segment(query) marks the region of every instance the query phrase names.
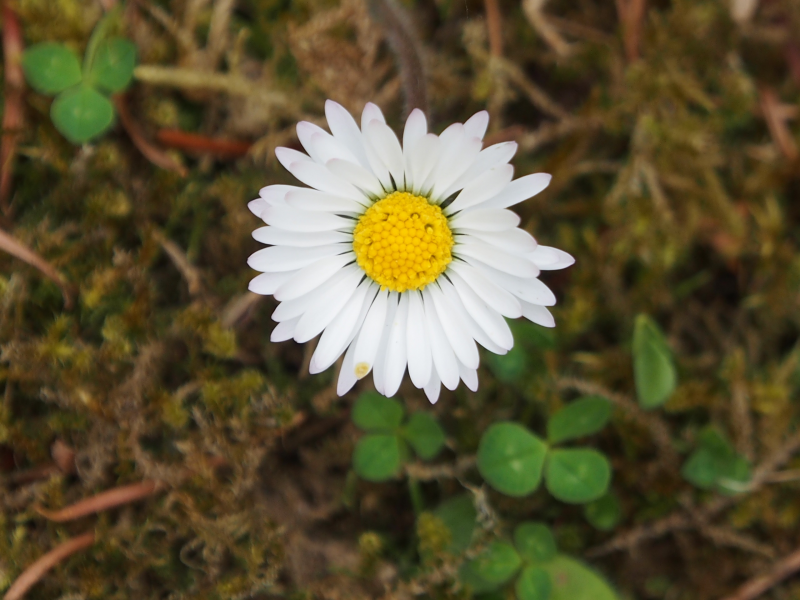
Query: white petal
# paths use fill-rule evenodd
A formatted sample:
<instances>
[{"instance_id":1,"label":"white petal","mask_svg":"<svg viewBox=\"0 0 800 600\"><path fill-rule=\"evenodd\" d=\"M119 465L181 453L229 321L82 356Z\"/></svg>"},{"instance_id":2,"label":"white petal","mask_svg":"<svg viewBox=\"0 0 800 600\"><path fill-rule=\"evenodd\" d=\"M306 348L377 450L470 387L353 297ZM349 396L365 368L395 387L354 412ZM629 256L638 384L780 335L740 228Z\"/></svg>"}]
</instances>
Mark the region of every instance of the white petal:
<instances>
[{"instance_id":1,"label":"white petal","mask_svg":"<svg viewBox=\"0 0 800 600\"><path fill-rule=\"evenodd\" d=\"M274 293L275 298L281 302L300 297L312 291L327 281L354 259L350 253L325 258L315 262L295 272L293 276L277 289Z\"/></svg>"},{"instance_id":2,"label":"white petal","mask_svg":"<svg viewBox=\"0 0 800 600\"><path fill-rule=\"evenodd\" d=\"M372 370L381 341L386 320L389 293L386 289L379 292L371 306L363 325L354 343L354 362L357 378L361 379Z\"/></svg>"},{"instance_id":3,"label":"white petal","mask_svg":"<svg viewBox=\"0 0 800 600\"><path fill-rule=\"evenodd\" d=\"M324 164L316 150L316 144L312 141L315 133L321 132L326 133L318 126L312 123L305 121L297 122L296 130L299 141L308 154L314 161Z\"/></svg>"},{"instance_id":4,"label":"white petal","mask_svg":"<svg viewBox=\"0 0 800 600\"><path fill-rule=\"evenodd\" d=\"M270 341L276 343L286 341L293 338L296 326L300 319L300 317L297 317L277 323L270 336Z\"/></svg>"},{"instance_id":5,"label":"white petal","mask_svg":"<svg viewBox=\"0 0 800 600\"><path fill-rule=\"evenodd\" d=\"M468 235L479 239L504 251L517 255L528 255L528 258L535 262L535 259L530 254L536 250L537 244L536 240L526 231L519 228L515 228L501 232L488 232L464 228L460 228L458 234Z\"/></svg>"},{"instance_id":6,"label":"white petal","mask_svg":"<svg viewBox=\"0 0 800 600\"><path fill-rule=\"evenodd\" d=\"M318 163L323 164L334 158L338 158L347 160L357 162L357 158L349 149L330 134L315 124L303 121L297 124L297 132L299 140L310 157Z\"/></svg>"},{"instance_id":7,"label":"white petal","mask_svg":"<svg viewBox=\"0 0 800 600\"><path fill-rule=\"evenodd\" d=\"M447 197L455 191L464 187L478 176L489 169L508 163L515 153L517 148L517 142L503 142L489 147L481 151L470 168L455 181L448 189L443 192L443 196Z\"/></svg>"},{"instance_id":8,"label":"white petal","mask_svg":"<svg viewBox=\"0 0 800 600\"><path fill-rule=\"evenodd\" d=\"M492 268L486 268L481 271L495 283L522 300L543 306L552 306L556 304L556 299L552 291L540 280L534 277L530 278L524 278L516 277Z\"/></svg>"},{"instance_id":9,"label":"white petal","mask_svg":"<svg viewBox=\"0 0 800 600\"><path fill-rule=\"evenodd\" d=\"M427 122L424 113L416 107L409 115L406 122L403 135L403 150L406 155L427 132Z\"/></svg>"},{"instance_id":10,"label":"white petal","mask_svg":"<svg viewBox=\"0 0 800 600\"><path fill-rule=\"evenodd\" d=\"M457 292L465 308L470 315L492 341L505 350L510 350L514 343L513 335L503 316L485 303L457 273L451 272L449 277Z\"/></svg>"},{"instance_id":11,"label":"white petal","mask_svg":"<svg viewBox=\"0 0 800 600\"><path fill-rule=\"evenodd\" d=\"M332 136L323 130L320 130L312 136L311 141L315 150L315 153L318 158L317 162L324 164L335 159L348 161L354 164L358 164L358 159L345 147L341 144Z\"/></svg>"},{"instance_id":12,"label":"white petal","mask_svg":"<svg viewBox=\"0 0 800 600\"><path fill-rule=\"evenodd\" d=\"M543 306L522 301L523 316L533 322L542 326L550 328L555 327L555 321L549 310Z\"/></svg>"},{"instance_id":13,"label":"white petal","mask_svg":"<svg viewBox=\"0 0 800 600\"><path fill-rule=\"evenodd\" d=\"M291 165L294 163L302 163L304 162L313 163L313 161L310 157L303 153L293 149L284 147L278 147L275 149L276 157L281 164L286 170L291 172Z\"/></svg>"},{"instance_id":14,"label":"white petal","mask_svg":"<svg viewBox=\"0 0 800 600\"><path fill-rule=\"evenodd\" d=\"M448 339L442 327L428 286L422 291L432 357L436 371L447 389L453 390L457 387L459 380L458 362Z\"/></svg>"},{"instance_id":15,"label":"white petal","mask_svg":"<svg viewBox=\"0 0 800 600\"><path fill-rule=\"evenodd\" d=\"M276 289L277 289L297 271L286 271L282 272L262 273L251 280L248 286L249 290L257 294L264 295L272 295Z\"/></svg>"},{"instance_id":16,"label":"white petal","mask_svg":"<svg viewBox=\"0 0 800 600\"><path fill-rule=\"evenodd\" d=\"M257 251L248 258L248 265L253 269L264 272L280 272L297 270L328 256L338 255L352 250L352 245L347 243L310 247L300 247L274 246Z\"/></svg>"},{"instance_id":17,"label":"white petal","mask_svg":"<svg viewBox=\"0 0 800 600\"><path fill-rule=\"evenodd\" d=\"M507 349L494 342L478 324L465 308L462 299L451 283L445 278L441 278L437 282L448 300L455 313L457 319L466 330L467 334L479 344L488 350L496 354L503 355L507 353Z\"/></svg>"},{"instance_id":18,"label":"white petal","mask_svg":"<svg viewBox=\"0 0 800 600\"><path fill-rule=\"evenodd\" d=\"M272 315L272 319L279 322L301 316L310 310L321 298L331 300L338 290L337 285L348 277L352 272L347 269L343 269L338 272L322 287L300 297L280 303Z\"/></svg>"},{"instance_id":19,"label":"white petal","mask_svg":"<svg viewBox=\"0 0 800 600\"><path fill-rule=\"evenodd\" d=\"M337 386L337 394L341 396L348 392L355 384L357 380L354 373L353 362L353 344L351 344L346 352L339 375Z\"/></svg>"},{"instance_id":20,"label":"white petal","mask_svg":"<svg viewBox=\"0 0 800 600\"><path fill-rule=\"evenodd\" d=\"M360 202L352 198L337 195L306 188L290 192L286 196L286 204L291 207L300 210L315 212L358 213L363 213L368 200L364 197Z\"/></svg>"},{"instance_id":21,"label":"white petal","mask_svg":"<svg viewBox=\"0 0 800 600\"><path fill-rule=\"evenodd\" d=\"M427 332L427 327L421 294L417 291L412 290L405 293L408 299L407 355L409 375L414 385L418 388L423 388L431 377L432 357Z\"/></svg>"},{"instance_id":22,"label":"white petal","mask_svg":"<svg viewBox=\"0 0 800 600\"><path fill-rule=\"evenodd\" d=\"M499 193L503 189L507 187L513 178L513 166L506 164L486 171L477 177L470 184L466 186L450 205L444 210L445 214L450 215L460 211L480 204Z\"/></svg>"},{"instance_id":23,"label":"white petal","mask_svg":"<svg viewBox=\"0 0 800 600\"><path fill-rule=\"evenodd\" d=\"M498 209L474 209L467 211L461 212L450 219L450 223L451 229L456 230L463 228L467 228L480 231L505 231L515 227L520 224L520 217L511 211Z\"/></svg>"},{"instance_id":24,"label":"white petal","mask_svg":"<svg viewBox=\"0 0 800 600\"><path fill-rule=\"evenodd\" d=\"M288 206L267 206L263 212L263 219L270 225L290 231L305 232L320 232L341 229L352 229L355 224L352 220L330 213L319 211L306 211ZM292 192L293 195L300 192Z\"/></svg>"},{"instance_id":25,"label":"white petal","mask_svg":"<svg viewBox=\"0 0 800 600\"><path fill-rule=\"evenodd\" d=\"M476 392L478 389L478 380L477 369L470 369L463 364L459 363L460 376L469 390Z\"/></svg>"},{"instance_id":26,"label":"white petal","mask_svg":"<svg viewBox=\"0 0 800 600\"><path fill-rule=\"evenodd\" d=\"M309 160L304 162L297 161L290 164L288 169L296 178L310 187L324 192L357 200L361 199L363 195L359 190L346 181L330 172L326 167Z\"/></svg>"},{"instance_id":27,"label":"white petal","mask_svg":"<svg viewBox=\"0 0 800 600\"><path fill-rule=\"evenodd\" d=\"M362 135L356 122L347 110L337 103L331 100L327 100L325 106L325 112L329 127L335 138L355 156L363 167L368 168L369 164L364 149Z\"/></svg>"},{"instance_id":28,"label":"white petal","mask_svg":"<svg viewBox=\"0 0 800 600\"><path fill-rule=\"evenodd\" d=\"M433 134L427 134L419 139L413 148L410 153L406 153L406 179L412 191L417 194L421 193L426 194L429 190L424 187L427 180L430 174L435 167L439 156L440 142L439 137Z\"/></svg>"},{"instance_id":29,"label":"white petal","mask_svg":"<svg viewBox=\"0 0 800 600\"><path fill-rule=\"evenodd\" d=\"M511 254L474 238L460 236L453 248L453 255L472 257L500 271L519 277L535 277L538 273L538 268L528 259L522 256Z\"/></svg>"},{"instance_id":30,"label":"white petal","mask_svg":"<svg viewBox=\"0 0 800 600\"><path fill-rule=\"evenodd\" d=\"M388 297L387 308L384 325L383 325L378 349L375 355L373 370L373 379L376 390L385 395L386 356L390 329L394 321L396 313L398 309L399 296L397 292L390 292Z\"/></svg>"},{"instance_id":31,"label":"white petal","mask_svg":"<svg viewBox=\"0 0 800 600\"><path fill-rule=\"evenodd\" d=\"M309 247L352 241L352 234L338 231L316 232L305 233L290 231L272 226L266 226L253 231L253 238L262 243L266 244L299 247Z\"/></svg>"},{"instance_id":32,"label":"white petal","mask_svg":"<svg viewBox=\"0 0 800 600\"><path fill-rule=\"evenodd\" d=\"M520 302L515 296L489 279L482 273L481 269L470 264L459 261L452 261L448 266L448 272L451 270L459 274L473 290L488 306L492 307L502 315L509 318L517 318L523 315Z\"/></svg>"},{"instance_id":33,"label":"white petal","mask_svg":"<svg viewBox=\"0 0 800 600\"><path fill-rule=\"evenodd\" d=\"M348 303L347 302L336 316L324 330L317 345L309 366L309 373L314 374L324 371L332 365L345 349L350 334L355 326L365 304L371 301L377 288L370 280L364 280L358 287ZM372 292L368 299L368 292Z\"/></svg>"},{"instance_id":34,"label":"white petal","mask_svg":"<svg viewBox=\"0 0 800 600\"><path fill-rule=\"evenodd\" d=\"M478 351L474 340L467 332L463 322L459 321L455 310L448 299L444 295L437 283L426 286L425 291L429 291L440 322L451 347L459 361L477 368L479 361Z\"/></svg>"},{"instance_id":35,"label":"white petal","mask_svg":"<svg viewBox=\"0 0 800 600\"><path fill-rule=\"evenodd\" d=\"M388 170L394 180L396 189L405 189L405 170L402 149L396 135L387 124L374 120L367 123L364 133L368 146Z\"/></svg>"},{"instance_id":36,"label":"white petal","mask_svg":"<svg viewBox=\"0 0 800 600\"><path fill-rule=\"evenodd\" d=\"M338 159L334 159L325 164L331 172L372 196L382 196L384 193L384 189L379 179L374 176L372 172L357 164L351 162ZM366 197L363 202L364 205L370 203Z\"/></svg>"},{"instance_id":37,"label":"white petal","mask_svg":"<svg viewBox=\"0 0 800 600\"><path fill-rule=\"evenodd\" d=\"M483 139L489 123L489 115L488 111L484 110L478 112L465 122L464 125L465 130L469 136Z\"/></svg>"},{"instance_id":38,"label":"white petal","mask_svg":"<svg viewBox=\"0 0 800 600\"><path fill-rule=\"evenodd\" d=\"M351 301L356 289L364 276L363 271L355 264L341 269L348 274L335 285L323 286L323 288L330 288L321 290L316 302L303 314L296 328L294 338L299 343L305 343L322 332L335 317L347 302Z\"/></svg>"},{"instance_id":39,"label":"white petal","mask_svg":"<svg viewBox=\"0 0 800 600\"><path fill-rule=\"evenodd\" d=\"M267 203L263 198L259 198L253 200L249 202L247 206L250 211L257 217L261 218L261 214L263 210L267 205Z\"/></svg>"},{"instance_id":40,"label":"white petal","mask_svg":"<svg viewBox=\"0 0 800 600\"><path fill-rule=\"evenodd\" d=\"M441 387L441 383L434 367L428 382L424 387L425 393L431 404L435 404L439 398Z\"/></svg>"},{"instance_id":41,"label":"white petal","mask_svg":"<svg viewBox=\"0 0 800 600\"><path fill-rule=\"evenodd\" d=\"M464 139L452 145L447 149L443 148L436 170L431 175L434 179L431 196L435 202L442 202L447 198L443 194L459 176L466 172L479 154L481 147L481 141L477 138L473 137Z\"/></svg>"},{"instance_id":42,"label":"white petal","mask_svg":"<svg viewBox=\"0 0 800 600\"><path fill-rule=\"evenodd\" d=\"M409 300L408 294L400 294L400 299L398 307L388 333L388 339L385 358L384 396L391 397L397 392L401 383L406 369L407 359L407 328Z\"/></svg>"},{"instance_id":43,"label":"white petal","mask_svg":"<svg viewBox=\"0 0 800 600\"><path fill-rule=\"evenodd\" d=\"M368 123L373 120L377 120L382 123L386 122L383 114L380 108L376 105L374 103L368 102L363 109L361 121L361 129L363 133Z\"/></svg>"},{"instance_id":44,"label":"white petal","mask_svg":"<svg viewBox=\"0 0 800 600\"><path fill-rule=\"evenodd\" d=\"M259 191L259 194L262 200L264 200L267 205L280 205L285 204L285 197L287 193L305 188L290 185L279 184L262 187Z\"/></svg>"},{"instance_id":45,"label":"white petal","mask_svg":"<svg viewBox=\"0 0 800 600\"><path fill-rule=\"evenodd\" d=\"M560 249L539 245L534 252L528 255L541 270L559 270L570 266L575 263L575 258Z\"/></svg>"},{"instance_id":46,"label":"white petal","mask_svg":"<svg viewBox=\"0 0 800 600\"><path fill-rule=\"evenodd\" d=\"M551 175L544 173L537 173L522 177L514 181L503 190L496 196L488 200L484 205L488 208L507 208L525 200L539 193L547 187L552 179Z\"/></svg>"}]
</instances>

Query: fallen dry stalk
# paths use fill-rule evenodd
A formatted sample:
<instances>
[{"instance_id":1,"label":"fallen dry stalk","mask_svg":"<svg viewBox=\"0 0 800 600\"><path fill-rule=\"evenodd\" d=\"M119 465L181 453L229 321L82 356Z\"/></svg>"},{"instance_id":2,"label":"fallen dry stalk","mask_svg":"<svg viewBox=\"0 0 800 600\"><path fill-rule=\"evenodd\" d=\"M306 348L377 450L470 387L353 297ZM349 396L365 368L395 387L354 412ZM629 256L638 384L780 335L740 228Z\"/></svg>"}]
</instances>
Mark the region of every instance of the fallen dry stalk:
<instances>
[{"instance_id":1,"label":"fallen dry stalk","mask_svg":"<svg viewBox=\"0 0 800 600\"><path fill-rule=\"evenodd\" d=\"M4 600L20 600L44 575L48 571L65 559L74 554L91 546L95 541L95 535L92 531L68 540L41 557L21 573L5 594Z\"/></svg>"},{"instance_id":2,"label":"fallen dry stalk","mask_svg":"<svg viewBox=\"0 0 800 600\"><path fill-rule=\"evenodd\" d=\"M723 600L752 600L758 597L779 583L800 570L800 548L776 563L769 572L760 576L754 578L747 582L732 595L728 596Z\"/></svg>"},{"instance_id":3,"label":"fallen dry stalk","mask_svg":"<svg viewBox=\"0 0 800 600\"><path fill-rule=\"evenodd\" d=\"M175 172L185 178L188 174L187 169L179 163L163 150L157 147L147 140L140 127L131 114L128 107L127 98L123 95L117 95L113 99L122 124L136 148L152 163L161 168Z\"/></svg>"},{"instance_id":4,"label":"fallen dry stalk","mask_svg":"<svg viewBox=\"0 0 800 600\"><path fill-rule=\"evenodd\" d=\"M153 480L146 480L139 483L124 486L103 492L56 511L49 511L40 507L34 507L39 514L52 521L59 522L64 522L77 519L91 514L118 507L147 497L163 489L163 483Z\"/></svg>"},{"instance_id":5,"label":"fallen dry stalk","mask_svg":"<svg viewBox=\"0 0 800 600\"><path fill-rule=\"evenodd\" d=\"M72 307L74 302L74 293L70 286L63 278L57 270L40 256L36 253L28 248L7 232L0 229L0 250L4 251L34 267L60 287L63 296L65 308L69 311Z\"/></svg>"},{"instance_id":6,"label":"fallen dry stalk","mask_svg":"<svg viewBox=\"0 0 800 600\"><path fill-rule=\"evenodd\" d=\"M3 27L2 40L4 59L4 90L5 98L2 125L2 141L0 147L0 205L5 213L9 212L10 206L8 201L11 190L12 176L16 149L23 124L23 100L24 78L21 66L21 57L23 50L22 31L16 14L5 2L3 8Z\"/></svg>"},{"instance_id":7,"label":"fallen dry stalk","mask_svg":"<svg viewBox=\"0 0 800 600\"><path fill-rule=\"evenodd\" d=\"M492 56L501 56L503 53L503 39L502 18L499 7L498 0L485 0L485 10L490 49Z\"/></svg>"}]
</instances>

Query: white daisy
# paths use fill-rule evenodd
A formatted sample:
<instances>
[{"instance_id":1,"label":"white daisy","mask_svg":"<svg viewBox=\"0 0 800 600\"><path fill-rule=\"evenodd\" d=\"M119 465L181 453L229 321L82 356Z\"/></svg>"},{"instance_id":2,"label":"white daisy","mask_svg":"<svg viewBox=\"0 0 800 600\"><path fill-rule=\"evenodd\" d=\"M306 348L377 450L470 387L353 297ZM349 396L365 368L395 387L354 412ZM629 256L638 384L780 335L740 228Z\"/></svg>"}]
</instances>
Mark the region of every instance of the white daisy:
<instances>
[{"instance_id":1,"label":"white daisy","mask_svg":"<svg viewBox=\"0 0 800 600\"><path fill-rule=\"evenodd\" d=\"M538 279L541 270L563 269L575 261L564 251L540 245L518 225L521 219L507 208L540 192L548 186L551 176L540 172L512 181L513 168L509 163L518 146L512 141L481 148L489 114L482 110L464 123L453 124L439 135L428 133L425 115L418 109L409 114L401 142L387 125L380 109L371 102L364 107L360 127L344 108L330 99L325 106L330 133L308 121L297 124L297 134L308 155L288 148L275 149L280 163L308 188L275 184L261 189L259 198L249 203L250 210L268 225L253 232L255 239L270 246L251 255L247 263L262 274L253 279L248 288L257 294L273 295L280 303L272 316L278 323L270 337L274 343L292 338L302 344L321 334L310 364L311 373L323 372L345 353L337 388L341 396L372 371L375 388L387 397L396 394L407 368L412 383L436 403L442 384L453 391L461 380L473 391L477 389L478 345L502 355L513 347L513 337L505 318L526 318L547 328L555 325L548 308L557 302L551 290Z\"/></svg>"}]
</instances>

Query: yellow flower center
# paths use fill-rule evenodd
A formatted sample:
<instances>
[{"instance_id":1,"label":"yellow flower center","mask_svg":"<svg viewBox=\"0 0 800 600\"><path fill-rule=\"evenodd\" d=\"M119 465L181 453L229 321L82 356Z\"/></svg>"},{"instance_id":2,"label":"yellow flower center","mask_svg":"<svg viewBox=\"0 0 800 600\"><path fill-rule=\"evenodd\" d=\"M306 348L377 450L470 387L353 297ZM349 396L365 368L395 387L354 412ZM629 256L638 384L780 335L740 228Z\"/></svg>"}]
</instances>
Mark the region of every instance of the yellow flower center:
<instances>
[{"instance_id":1,"label":"yellow flower center","mask_svg":"<svg viewBox=\"0 0 800 600\"><path fill-rule=\"evenodd\" d=\"M447 220L439 206L431 204L426 198L406 192L393 192L370 207L360 218L354 232L353 248L359 265L371 279L389 290L401 292L411 289L420 290L437 279L452 260L451 251L454 241Z\"/></svg>"}]
</instances>

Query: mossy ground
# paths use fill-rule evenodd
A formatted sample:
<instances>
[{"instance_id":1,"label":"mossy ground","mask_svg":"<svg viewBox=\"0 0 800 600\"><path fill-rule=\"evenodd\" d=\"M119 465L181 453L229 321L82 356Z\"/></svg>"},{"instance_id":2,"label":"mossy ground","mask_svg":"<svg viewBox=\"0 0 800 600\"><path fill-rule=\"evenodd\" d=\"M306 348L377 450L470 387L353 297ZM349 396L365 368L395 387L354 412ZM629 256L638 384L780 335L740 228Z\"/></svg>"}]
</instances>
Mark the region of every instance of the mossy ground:
<instances>
[{"instance_id":1,"label":"mossy ground","mask_svg":"<svg viewBox=\"0 0 800 600\"><path fill-rule=\"evenodd\" d=\"M148 140L164 127L255 142L247 157L221 160L207 153L177 155L189 172L186 176L156 167L140 154L121 125L91 145L74 148L56 132L48 116L50 99L28 91L5 229L52 264L77 291L75 308L66 310L58 286L15 258L0 253L0 380L4 389L0 413L0 590L28 565L67 538L94 530L97 544L61 563L30 591L29 598L362 598L464 598L453 584L454 562L440 552L448 538L433 519L417 521L404 483L366 484L348 475L356 431L347 418L355 393L336 398L334 370L308 377L311 345L270 344L272 298L249 298L247 256L259 247L249 234L259 225L245 206L263 185L292 182L273 157L275 145L295 145L295 121L321 122L325 97L358 112L367 100L381 104L395 130L403 123L411 52L423 58L430 124L437 131L486 107L491 111L490 141L517 140L516 173L552 172L549 189L518 207L524 225L540 242L565 249L578 259L574 267L542 276L558 295L557 330L518 326L516 350L504 358L484 356L479 392L445 392L434 410L452 439L444 463L470 456L489 423L510 418L540 430L547 416L582 390L619 394L614 423L593 441L614 463L613 488L623 503L623 522L611 533L592 530L579 510L538 494L520 501L485 490L485 518L509 524L532 517L552 524L563 551L588 557L626 597L695 600L720 597L795 548L800 517L798 483L792 480L800 391L800 253L800 104L800 5L790 0L761 0L754 15L732 18L735 0L650 0L641 20L623 18L632 1L553 0L537 11L537 2L499 1L501 28L487 27L483 1L405 0L398 2L415 35L403 46L376 0L299 0L131 1L124 11L125 32L138 45L141 63L167 69L168 85L155 85L151 72L139 72L127 98L132 115ZM710 515L705 509L720 499L693 489L678 472L700 429L710 422L729 434L737 450L770 477ZM677 358L680 386L665 407L644 415L624 409L633 393L630 340L636 314L648 313L660 323ZM27 44L53 39L81 51L102 10L95 0L12 0ZM33 507L57 509L111 488L144 480L166 482L160 492L136 503L66 523L48 522ZM461 478L422 483L422 500L428 508L481 479L469 468ZM56 441L75 450L74 471L28 471L48 464ZM400 395L410 408L425 408L425 395L406 383ZM775 599L800 598L800 586L791 580L770 592ZM647 537L647 523L684 519L664 535ZM215 71L231 76L215 88L205 83Z\"/></svg>"}]
</instances>

